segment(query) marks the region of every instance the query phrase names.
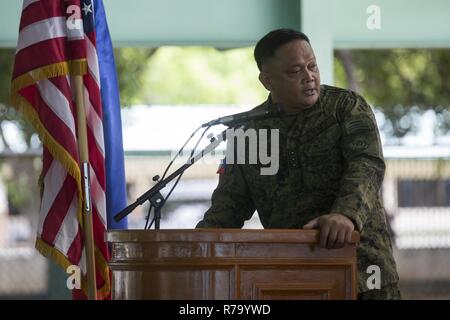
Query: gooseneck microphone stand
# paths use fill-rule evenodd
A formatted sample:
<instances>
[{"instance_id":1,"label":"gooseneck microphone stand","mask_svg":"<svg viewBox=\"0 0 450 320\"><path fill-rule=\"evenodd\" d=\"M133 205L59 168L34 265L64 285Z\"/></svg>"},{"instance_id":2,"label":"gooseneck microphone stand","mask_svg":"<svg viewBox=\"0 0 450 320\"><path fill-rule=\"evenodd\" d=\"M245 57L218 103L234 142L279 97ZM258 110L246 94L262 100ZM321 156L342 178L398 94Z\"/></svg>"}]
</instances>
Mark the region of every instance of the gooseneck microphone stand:
<instances>
[{"instance_id":1,"label":"gooseneck microphone stand","mask_svg":"<svg viewBox=\"0 0 450 320\"><path fill-rule=\"evenodd\" d=\"M221 142L226 140L226 133L228 128L216 136L210 139L210 144L202 151L195 156L191 155L187 162L171 174L164 179L168 169L173 162L174 158L167 168L161 181L156 175L153 181L158 181L153 187L143 194L133 203L114 216L116 222L120 221L132 212L137 206L142 205L147 199L150 203L149 211L147 217L147 222L145 227L146 229L152 208L154 208L154 215L155 229L160 229L161 210L167 199L170 195L178 181L186 170L205 155L216 149ZM254 110L220 118L203 124L201 127L207 127L204 133L212 126L219 124L223 124L231 128L241 127L243 123L249 120L264 119L273 117L277 117L284 113L283 109L280 104L274 103L269 109ZM160 192L169 182L178 177L178 179L169 194L164 198ZM180 152L197 131L197 129L181 149Z\"/></svg>"},{"instance_id":2,"label":"gooseneck microphone stand","mask_svg":"<svg viewBox=\"0 0 450 320\"><path fill-rule=\"evenodd\" d=\"M120 212L114 216L114 220L117 222L121 220L131 213L137 206L141 205L148 200L151 204L150 209L153 205L155 211L154 212L155 229L160 229L161 210L165 202L165 200L160 191L170 182L177 177L181 175L196 162L217 148L221 142L226 140L226 129L216 136L211 138L210 144L206 146L204 150L189 158L187 162L167 177L159 181L151 188L139 197L136 201L125 208Z\"/></svg>"}]
</instances>

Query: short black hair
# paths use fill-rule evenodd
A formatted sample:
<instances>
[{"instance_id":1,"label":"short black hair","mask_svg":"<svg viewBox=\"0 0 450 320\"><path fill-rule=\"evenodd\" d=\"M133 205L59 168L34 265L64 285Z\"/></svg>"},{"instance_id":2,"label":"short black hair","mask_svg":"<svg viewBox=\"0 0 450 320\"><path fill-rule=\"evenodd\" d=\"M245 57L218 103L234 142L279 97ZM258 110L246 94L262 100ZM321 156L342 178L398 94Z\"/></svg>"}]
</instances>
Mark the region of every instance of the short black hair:
<instances>
[{"instance_id":1,"label":"short black hair","mask_svg":"<svg viewBox=\"0 0 450 320\"><path fill-rule=\"evenodd\" d=\"M263 65L266 61L274 56L277 49L283 45L294 40L304 40L310 43L309 38L303 33L299 31L292 29L288 29L285 28L281 29L277 29L270 32L260 39L256 45L254 51L254 57L256 61L258 67L261 72L261 70Z\"/></svg>"}]
</instances>

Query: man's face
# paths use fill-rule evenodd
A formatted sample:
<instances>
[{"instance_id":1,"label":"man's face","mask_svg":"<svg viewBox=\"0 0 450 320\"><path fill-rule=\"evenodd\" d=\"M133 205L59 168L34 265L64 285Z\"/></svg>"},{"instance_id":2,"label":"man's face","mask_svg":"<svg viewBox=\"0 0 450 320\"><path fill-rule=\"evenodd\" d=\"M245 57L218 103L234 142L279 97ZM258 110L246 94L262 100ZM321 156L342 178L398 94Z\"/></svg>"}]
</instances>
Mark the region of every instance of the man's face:
<instances>
[{"instance_id":1,"label":"man's face","mask_svg":"<svg viewBox=\"0 0 450 320\"><path fill-rule=\"evenodd\" d=\"M269 60L262 66L262 70L259 79L271 94L273 101L282 104L288 112L296 111L313 106L319 98L320 90L320 76L314 53L309 43L303 40L294 40L280 47L276 52L274 57Z\"/></svg>"}]
</instances>

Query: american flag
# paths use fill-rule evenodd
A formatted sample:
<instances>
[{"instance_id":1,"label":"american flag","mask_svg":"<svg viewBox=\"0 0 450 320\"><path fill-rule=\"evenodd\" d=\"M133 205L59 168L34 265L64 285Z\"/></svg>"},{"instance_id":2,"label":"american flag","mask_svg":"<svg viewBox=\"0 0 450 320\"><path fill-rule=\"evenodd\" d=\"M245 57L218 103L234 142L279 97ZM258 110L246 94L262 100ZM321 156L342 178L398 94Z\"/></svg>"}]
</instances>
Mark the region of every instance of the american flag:
<instances>
[{"instance_id":1,"label":"american flag","mask_svg":"<svg viewBox=\"0 0 450 320\"><path fill-rule=\"evenodd\" d=\"M96 38L92 0L24 0L19 30L12 84L12 102L34 126L43 143L43 167L40 180L41 192L40 216L37 233L36 248L44 255L53 259L64 268L73 265L79 266L83 275L82 288L86 293L86 268L82 211L82 189L77 140L76 111L71 75L83 75L85 108L86 112L89 156L95 252L97 295L100 299L106 297L110 294L109 270L107 265L108 251L104 239L106 227L106 198L105 158L98 59L96 49Z\"/></svg>"}]
</instances>

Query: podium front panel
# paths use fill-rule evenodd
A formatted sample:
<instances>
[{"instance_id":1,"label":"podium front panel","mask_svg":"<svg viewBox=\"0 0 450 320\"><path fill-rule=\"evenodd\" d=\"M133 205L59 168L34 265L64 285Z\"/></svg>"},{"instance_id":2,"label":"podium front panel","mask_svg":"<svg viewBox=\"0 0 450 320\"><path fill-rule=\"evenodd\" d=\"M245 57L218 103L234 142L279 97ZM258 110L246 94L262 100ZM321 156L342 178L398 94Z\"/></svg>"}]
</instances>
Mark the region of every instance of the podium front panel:
<instances>
[{"instance_id":1,"label":"podium front panel","mask_svg":"<svg viewBox=\"0 0 450 320\"><path fill-rule=\"evenodd\" d=\"M112 250L109 264L112 271L112 299L191 299L195 300L210 299L254 299L258 300L271 299L356 299L356 250L359 240L358 232L353 234L352 243L342 248L330 250L318 247L318 230L269 229L263 230L221 229L180 229L176 230L136 230L108 231L105 238L111 245Z\"/></svg>"}]
</instances>

